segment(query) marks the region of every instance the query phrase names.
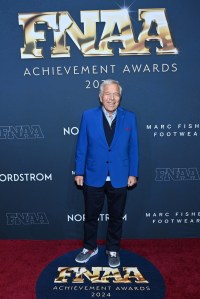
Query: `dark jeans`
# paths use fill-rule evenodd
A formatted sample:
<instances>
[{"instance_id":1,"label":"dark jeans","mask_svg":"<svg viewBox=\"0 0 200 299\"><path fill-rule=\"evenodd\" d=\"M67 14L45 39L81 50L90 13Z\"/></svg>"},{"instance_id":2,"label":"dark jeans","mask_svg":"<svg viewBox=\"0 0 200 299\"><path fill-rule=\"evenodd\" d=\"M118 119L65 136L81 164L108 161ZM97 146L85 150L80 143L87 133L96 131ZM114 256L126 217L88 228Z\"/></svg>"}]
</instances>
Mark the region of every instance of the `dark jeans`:
<instances>
[{"instance_id":1,"label":"dark jeans","mask_svg":"<svg viewBox=\"0 0 200 299\"><path fill-rule=\"evenodd\" d=\"M83 189L85 202L85 211L84 234L84 248L92 250L97 247L97 242L98 220L99 216L102 210L104 204L105 196L107 197L107 202L109 218L107 231L106 244L106 249L110 251L119 251L120 246L120 242L122 234L122 228L124 211L125 207L127 191L127 187L119 188L114 188L111 184L111 182L107 182L101 187L95 187L84 185Z\"/></svg>"}]
</instances>

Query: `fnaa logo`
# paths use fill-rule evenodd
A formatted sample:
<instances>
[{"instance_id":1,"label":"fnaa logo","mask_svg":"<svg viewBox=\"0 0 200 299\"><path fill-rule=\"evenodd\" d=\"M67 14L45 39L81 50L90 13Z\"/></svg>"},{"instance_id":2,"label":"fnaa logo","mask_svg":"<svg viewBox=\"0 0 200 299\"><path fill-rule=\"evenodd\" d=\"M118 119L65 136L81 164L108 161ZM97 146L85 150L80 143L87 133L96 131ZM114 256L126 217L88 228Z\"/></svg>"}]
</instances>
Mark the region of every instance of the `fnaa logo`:
<instances>
[{"instance_id":1,"label":"fnaa logo","mask_svg":"<svg viewBox=\"0 0 200 299\"><path fill-rule=\"evenodd\" d=\"M39 125L18 125L14 126L0 126L0 139L17 139L21 140L28 139L37 139L44 138L44 135Z\"/></svg>"},{"instance_id":2,"label":"fnaa logo","mask_svg":"<svg viewBox=\"0 0 200 299\"><path fill-rule=\"evenodd\" d=\"M128 9L100 10L96 10L80 11L80 19L85 31L83 33L80 28L74 20L68 11L50 12L26 13L19 13L19 25L23 26L24 36L24 46L21 50L21 59L40 58L44 58L43 53L43 48L39 47L37 43L46 41L46 36L45 31L40 29L40 24L45 24L49 30L51 30L53 34L54 43L51 48L51 58L71 57L71 48L67 43L70 37L75 45L85 57L92 56L114 56L114 50L109 44L113 42L121 42L122 45L119 46L119 56L132 55L151 55L150 45L146 45L150 40L160 45L156 49L156 55L178 54L178 50L174 46L166 14L166 9L162 8L158 8L150 9L146 8L138 10L138 20L141 21L142 29L136 39ZM97 29L101 23L103 30L99 33ZM152 27L154 28L155 34L152 34ZM99 41L97 45L97 40Z\"/></svg>"},{"instance_id":3,"label":"fnaa logo","mask_svg":"<svg viewBox=\"0 0 200 299\"><path fill-rule=\"evenodd\" d=\"M143 276L137 267L123 267L123 272L122 270L120 274L120 268L115 268L115 269L108 267L92 267L92 270L89 270L85 267L58 267L59 275L54 281L54 283L66 283L70 280L71 283L84 283L86 279L92 283L110 283L108 282L115 283L132 283L134 282L138 284L145 283L150 283Z\"/></svg>"},{"instance_id":4,"label":"fnaa logo","mask_svg":"<svg viewBox=\"0 0 200 299\"><path fill-rule=\"evenodd\" d=\"M49 224L48 217L47 219L46 213L42 212L31 212L27 213L6 213L7 223L7 225L38 225Z\"/></svg>"},{"instance_id":5,"label":"fnaa logo","mask_svg":"<svg viewBox=\"0 0 200 299\"><path fill-rule=\"evenodd\" d=\"M197 168L156 168L156 172L155 181L161 182L176 181L193 181L200 180L200 176Z\"/></svg>"}]
</instances>

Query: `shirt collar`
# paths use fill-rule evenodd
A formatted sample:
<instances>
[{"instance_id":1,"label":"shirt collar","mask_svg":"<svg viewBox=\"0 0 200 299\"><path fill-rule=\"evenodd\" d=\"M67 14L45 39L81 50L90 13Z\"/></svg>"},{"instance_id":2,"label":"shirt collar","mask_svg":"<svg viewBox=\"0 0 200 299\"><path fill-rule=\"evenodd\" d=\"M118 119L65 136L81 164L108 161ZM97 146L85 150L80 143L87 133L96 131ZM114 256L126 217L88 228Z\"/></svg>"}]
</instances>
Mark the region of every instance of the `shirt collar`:
<instances>
[{"instance_id":1,"label":"shirt collar","mask_svg":"<svg viewBox=\"0 0 200 299\"><path fill-rule=\"evenodd\" d=\"M108 113L104 107L103 105L102 108L102 109L104 113L107 118L109 117L109 111ZM116 117L117 113L117 108L112 114L112 118L114 119Z\"/></svg>"}]
</instances>

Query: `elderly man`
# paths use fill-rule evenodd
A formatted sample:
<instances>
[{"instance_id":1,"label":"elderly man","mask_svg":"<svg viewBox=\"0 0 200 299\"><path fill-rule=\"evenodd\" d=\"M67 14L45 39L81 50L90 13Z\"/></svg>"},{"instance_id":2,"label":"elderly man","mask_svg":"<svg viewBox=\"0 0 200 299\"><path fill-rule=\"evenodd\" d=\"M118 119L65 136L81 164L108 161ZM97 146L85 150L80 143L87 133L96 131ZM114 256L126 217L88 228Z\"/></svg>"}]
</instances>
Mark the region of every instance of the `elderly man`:
<instances>
[{"instance_id":1,"label":"elderly man","mask_svg":"<svg viewBox=\"0 0 200 299\"><path fill-rule=\"evenodd\" d=\"M75 260L80 263L85 263L93 256L98 253L97 241L98 219L104 204L105 196L107 199L107 204L109 217L106 240L106 252L108 256L108 262L110 267L116 267L120 265L120 258L119 253L124 211L126 202L127 188L133 186L137 183L138 169L138 142L136 120L134 113L119 107L122 93L122 89L118 82L114 80L106 80L101 84L99 97L102 106L85 111L82 117L76 151L76 172L75 181L78 186L83 186L83 190L85 202L84 242L84 248L77 256Z\"/></svg>"}]
</instances>

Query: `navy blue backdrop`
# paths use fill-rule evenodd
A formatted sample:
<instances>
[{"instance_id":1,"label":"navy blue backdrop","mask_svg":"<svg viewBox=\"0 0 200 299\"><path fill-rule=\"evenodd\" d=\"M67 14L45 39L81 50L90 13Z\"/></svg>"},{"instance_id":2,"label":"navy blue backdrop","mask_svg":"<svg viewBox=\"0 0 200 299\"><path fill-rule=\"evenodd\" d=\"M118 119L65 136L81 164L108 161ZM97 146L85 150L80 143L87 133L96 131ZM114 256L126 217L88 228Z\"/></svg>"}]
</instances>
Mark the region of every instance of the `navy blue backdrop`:
<instances>
[{"instance_id":1,"label":"navy blue backdrop","mask_svg":"<svg viewBox=\"0 0 200 299\"><path fill-rule=\"evenodd\" d=\"M200 5L196 0L153 0L119 1L95 0L91 1L35 0L22 0L18 1L2 0L0 12L1 34L0 57L1 61L0 110L0 179L1 201L0 237L6 239L62 239L81 238L84 218L82 192L74 185L74 155L81 115L84 110L99 105L98 95L100 82L109 78L119 80L123 88L122 106L137 113L140 149L140 174L138 186L128 192L128 199L124 219L124 238L162 238L199 237L200 213L199 203L200 177L199 138L200 134L199 69L199 34L200 22L198 10ZM99 219L99 237L103 239L108 217L105 206Z\"/></svg>"}]
</instances>

